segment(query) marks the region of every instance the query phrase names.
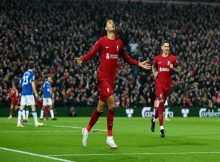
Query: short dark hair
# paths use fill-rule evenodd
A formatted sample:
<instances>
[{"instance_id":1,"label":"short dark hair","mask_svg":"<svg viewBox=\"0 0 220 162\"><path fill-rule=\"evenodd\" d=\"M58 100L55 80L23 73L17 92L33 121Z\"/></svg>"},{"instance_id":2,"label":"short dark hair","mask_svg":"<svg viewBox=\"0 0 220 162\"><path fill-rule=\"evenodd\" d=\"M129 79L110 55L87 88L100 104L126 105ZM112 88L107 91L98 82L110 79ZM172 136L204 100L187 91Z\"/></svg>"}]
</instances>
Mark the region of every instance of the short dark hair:
<instances>
[{"instance_id":1,"label":"short dark hair","mask_svg":"<svg viewBox=\"0 0 220 162\"><path fill-rule=\"evenodd\" d=\"M32 61L28 63L30 64L28 65L29 69L33 69L34 67L34 63Z\"/></svg>"},{"instance_id":2,"label":"short dark hair","mask_svg":"<svg viewBox=\"0 0 220 162\"><path fill-rule=\"evenodd\" d=\"M103 36L107 35L106 34L105 28L108 20L109 20L111 19L106 19L103 24L101 28L102 28L101 31L101 35Z\"/></svg>"},{"instance_id":3,"label":"short dark hair","mask_svg":"<svg viewBox=\"0 0 220 162\"><path fill-rule=\"evenodd\" d=\"M47 76L47 80L50 76L52 79L52 75L50 74L45 75Z\"/></svg>"},{"instance_id":4,"label":"short dark hair","mask_svg":"<svg viewBox=\"0 0 220 162\"><path fill-rule=\"evenodd\" d=\"M168 40L163 40L161 44L162 47L165 43L171 44L170 43Z\"/></svg>"}]
</instances>

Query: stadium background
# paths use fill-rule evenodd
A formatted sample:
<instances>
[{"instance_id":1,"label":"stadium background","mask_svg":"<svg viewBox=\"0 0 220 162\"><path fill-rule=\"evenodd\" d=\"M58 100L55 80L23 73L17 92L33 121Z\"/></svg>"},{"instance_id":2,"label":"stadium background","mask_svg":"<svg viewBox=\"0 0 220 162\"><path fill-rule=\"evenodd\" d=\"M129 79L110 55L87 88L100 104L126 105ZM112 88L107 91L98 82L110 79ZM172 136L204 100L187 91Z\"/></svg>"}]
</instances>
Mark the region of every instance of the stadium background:
<instances>
[{"instance_id":1,"label":"stadium background","mask_svg":"<svg viewBox=\"0 0 220 162\"><path fill-rule=\"evenodd\" d=\"M118 2L114 1L77 1L67 0L31 1L3 0L0 5L1 8L0 25L0 96L1 116L6 116L10 102L7 96L11 87L12 81L18 84L19 80L23 73L27 68L27 64L30 60L34 60L36 68L36 83L39 94L42 94L42 85L45 78L46 74L51 73L54 79L55 101L55 106L60 114L67 115L70 108L74 107L79 111L83 109L88 112L88 115L97 103L98 99L98 93L96 81L96 75L98 64L98 54L89 62L85 63L81 66L77 66L74 60L75 57L83 55L96 41L102 35L101 30L104 21L108 18L112 18L117 24L120 37L124 41L127 48L127 53L132 57L140 61L148 59L152 62L153 58L160 52L160 42L165 39L171 40L171 51L177 56L181 63L182 71L179 75L173 74L173 86L169 101L172 110L180 109L184 107L188 107L192 110L204 107L216 112L220 106L220 77L219 73L220 31L220 10L218 0L203 1L202 3L185 1L163 1L163 3L132 2L122 1ZM139 109L136 111L141 111L142 107L151 106L155 97L154 90L154 81L151 73L136 67L127 64L120 60L120 64L115 87L116 102L119 107Z\"/></svg>"},{"instance_id":2,"label":"stadium background","mask_svg":"<svg viewBox=\"0 0 220 162\"><path fill-rule=\"evenodd\" d=\"M188 0L162 1L144 0L144 2L129 2L125 0L115 1L98 1L88 0L84 1L66 0L1 0L0 8L0 162L49 162L53 161L80 162L114 162L147 162L219 162L220 156L220 140L219 117L208 117L204 118L194 117L187 118L177 117L165 122L166 138L161 139L159 133L160 126L156 123L156 130L153 134L150 129L151 123L150 118L135 117L131 118L117 116L125 116L125 108L135 108L134 116L140 116L144 107L144 114L150 114L150 107L154 98L154 86L152 74L143 70L126 64L121 60L115 90L116 100L119 105L114 120L114 139L119 147L115 150L109 149L106 145L106 118L103 114L90 133L87 149L82 148L82 140L81 131L89 121L91 112L97 102L96 72L98 65L98 54L89 62L81 66L75 65L74 58L83 54L92 46L101 35L101 28L106 18L113 18L117 24L120 36L126 44L128 54L141 61L147 59L151 61L160 50L160 42L164 39L170 39L172 47L172 52L178 56L183 70L180 75L173 75L174 84L172 90L170 100L170 111L176 111L174 116L180 116L182 107L188 107L190 111L190 116L198 116L199 112L204 116L220 116L220 86L219 66L220 34L220 5L219 0ZM36 66L37 88L40 94L42 93L42 84L45 79L45 75L49 72L54 76L54 83L56 100L55 106L59 120L43 120L44 126L39 128L34 127L32 116L22 128L16 128L17 118L16 113L12 119L7 119L10 101L6 98L13 80L16 84L27 67L28 60L34 60ZM79 117L59 117L69 115L69 110L72 106L76 108Z\"/></svg>"}]
</instances>

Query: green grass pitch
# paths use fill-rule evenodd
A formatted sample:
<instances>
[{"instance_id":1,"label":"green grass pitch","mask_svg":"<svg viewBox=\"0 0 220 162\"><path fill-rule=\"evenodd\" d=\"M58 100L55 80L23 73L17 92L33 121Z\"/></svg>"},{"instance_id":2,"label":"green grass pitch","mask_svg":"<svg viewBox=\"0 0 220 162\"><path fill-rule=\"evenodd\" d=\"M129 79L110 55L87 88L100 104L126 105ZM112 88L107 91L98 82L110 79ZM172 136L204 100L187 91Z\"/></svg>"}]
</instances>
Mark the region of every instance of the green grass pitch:
<instances>
[{"instance_id":1,"label":"green grass pitch","mask_svg":"<svg viewBox=\"0 0 220 162\"><path fill-rule=\"evenodd\" d=\"M141 161L146 162L183 162L187 161L194 162L220 162L220 118L174 118L169 121L165 121L165 129L166 137L162 140L159 135L159 127L157 121L156 130L153 134L150 130L150 118L125 118L115 117L113 133L115 141L119 148L115 150L109 148L106 144L106 117L102 116L99 120L89 135L87 149L83 148L81 144L81 128L86 126L87 122L89 121L89 117L80 118L80 117L73 118L65 117L60 118L56 121L43 121L45 127L36 128L34 127L32 118L29 119L29 123L23 128L17 128L16 125L17 118L9 119L0 117L0 162L37 162L60 161L71 161L82 162L86 161L99 162L111 162L115 161L120 162L126 161L125 162L131 161L137 162Z\"/></svg>"}]
</instances>

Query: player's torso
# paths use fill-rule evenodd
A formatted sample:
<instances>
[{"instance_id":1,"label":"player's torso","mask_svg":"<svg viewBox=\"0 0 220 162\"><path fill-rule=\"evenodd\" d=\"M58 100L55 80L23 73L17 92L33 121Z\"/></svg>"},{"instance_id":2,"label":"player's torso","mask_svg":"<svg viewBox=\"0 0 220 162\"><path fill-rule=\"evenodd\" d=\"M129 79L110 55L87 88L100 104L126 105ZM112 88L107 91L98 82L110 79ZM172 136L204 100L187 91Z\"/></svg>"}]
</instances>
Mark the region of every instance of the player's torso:
<instances>
[{"instance_id":1,"label":"player's torso","mask_svg":"<svg viewBox=\"0 0 220 162\"><path fill-rule=\"evenodd\" d=\"M163 85L170 84L171 84L171 73L172 69L170 67L171 62L173 65L173 58L174 56L170 54L166 57L163 57L161 54L157 56L157 63L158 73L157 82L159 82L163 84L164 82L165 84Z\"/></svg>"},{"instance_id":2,"label":"player's torso","mask_svg":"<svg viewBox=\"0 0 220 162\"><path fill-rule=\"evenodd\" d=\"M104 76L115 77L117 68L118 66L118 60L120 48L120 39L112 40L107 39L109 38L103 37L102 42L101 40L101 45L100 62L99 73L98 75Z\"/></svg>"},{"instance_id":3,"label":"player's torso","mask_svg":"<svg viewBox=\"0 0 220 162\"><path fill-rule=\"evenodd\" d=\"M51 84L49 82L45 82L43 88L44 95L42 96L45 98L51 98Z\"/></svg>"},{"instance_id":4,"label":"player's torso","mask_svg":"<svg viewBox=\"0 0 220 162\"><path fill-rule=\"evenodd\" d=\"M22 79L22 84L21 82L22 90L22 95L32 95L33 93L31 82L31 80L33 77L34 73L31 71L26 71L23 76Z\"/></svg>"},{"instance_id":5,"label":"player's torso","mask_svg":"<svg viewBox=\"0 0 220 162\"><path fill-rule=\"evenodd\" d=\"M19 98L19 94L17 89L15 88L13 88L12 91L11 95L13 100L18 100Z\"/></svg>"}]
</instances>

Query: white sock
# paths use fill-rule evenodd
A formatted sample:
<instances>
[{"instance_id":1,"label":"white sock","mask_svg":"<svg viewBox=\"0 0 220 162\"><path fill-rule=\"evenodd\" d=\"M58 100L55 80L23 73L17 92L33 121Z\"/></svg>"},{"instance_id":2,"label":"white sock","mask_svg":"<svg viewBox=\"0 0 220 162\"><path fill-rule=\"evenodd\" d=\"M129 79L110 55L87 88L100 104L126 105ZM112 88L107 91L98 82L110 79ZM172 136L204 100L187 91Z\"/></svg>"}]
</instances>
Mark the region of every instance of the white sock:
<instances>
[{"instance_id":1,"label":"white sock","mask_svg":"<svg viewBox=\"0 0 220 162\"><path fill-rule=\"evenodd\" d=\"M54 117L54 112L51 108L50 113L52 120Z\"/></svg>"},{"instance_id":2,"label":"white sock","mask_svg":"<svg viewBox=\"0 0 220 162\"><path fill-rule=\"evenodd\" d=\"M25 115L25 111L23 109L22 114L23 120L27 119L26 118Z\"/></svg>"},{"instance_id":3,"label":"white sock","mask_svg":"<svg viewBox=\"0 0 220 162\"><path fill-rule=\"evenodd\" d=\"M18 119L17 124L21 124L21 118L23 110L19 110L18 113Z\"/></svg>"},{"instance_id":4,"label":"white sock","mask_svg":"<svg viewBox=\"0 0 220 162\"><path fill-rule=\"evenodd\" d=\"M156 118L154 116L153 118L153 122L156 122Z\"/></svg>"},{"instance_id":5,"label":"white sock","mask_svg":"<svg viewBox=\"0 0 220 162\"><path fill-rule=\"evenodd\" d=\"M112 140L113 140L113 136L107 136L107 139Z\"/></svg>"},{"instance_id":6,"label":"white sock","mask_svg":"<svg viewBox=\"0 0 220 162\"><path fill-rule=\"evenodd\" d=\"M40 118L42 119L44 115L44 111L45 110L41 109Z\"/></svg>"},{"instance_id":7,"label":"white sock","mask_svg":"<svg viewBox=\"0 0 220 162\"><path fill-rule=\"evenodd\" d=\"M35 126L38 122L37 117L37 115L36 111L32 111L32 114L34 118Z\"/></svg>"},{"instance_id":8,"label":"white sock","mask_svg":"<svg viewBox=\"0 0 220 162\"><path fill-rule=\"evenodd\" d=\"M163 130L165 128L162 126L160 126L160 130Z\"/></svg>"},{"instance_id":9,"label":"white sock","mask_svg":"<svg viewBox=\"0 0 220 162\"><path fill-rule=\"evenodd\" d=\"M29 110L27 108L26 113L26 120L28 120L29 114Z\"/></svg>"}]
</instances>

